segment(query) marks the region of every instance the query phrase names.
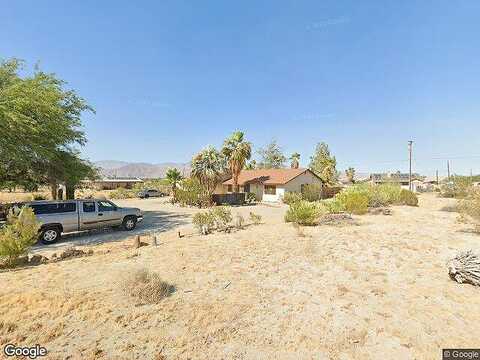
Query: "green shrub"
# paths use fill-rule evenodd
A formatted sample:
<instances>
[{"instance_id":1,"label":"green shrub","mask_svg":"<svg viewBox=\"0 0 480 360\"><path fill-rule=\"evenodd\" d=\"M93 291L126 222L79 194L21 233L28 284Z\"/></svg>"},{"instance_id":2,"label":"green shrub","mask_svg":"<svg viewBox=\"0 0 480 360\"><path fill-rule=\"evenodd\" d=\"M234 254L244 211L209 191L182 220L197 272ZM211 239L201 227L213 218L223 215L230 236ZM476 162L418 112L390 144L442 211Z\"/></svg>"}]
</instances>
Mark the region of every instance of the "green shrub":
<instances>
[{"instance_id":1,"label":"green shrub","mask_svg":"<svg viewBox=\"0 0 480 360\"><path fill-rule=\"evenodd\" d=\"M262 219L262 216L258 214L256 214L252 212L250 212L249 215L250 220L253 224L257 225L261 223Z\"/></svg>"},{"instance_id":2,"label":"green shrub","mask_svg":"<svg viewBox=\"0 0 480 360\"><path fill-rule=\"evenodd\" d=\"M345 211L345 207L344 206L338 199L334 198L333 199L329 199L321 201L321 202L326 208L328 213L333 214L337 214Z\"/></svg>"},{"instance_id":3,"label":"green shrub","mask_svg":"<svg viewBox=\"0 0 480 360\"><path fill-rule=\"evenodd\" d=\"M197 229L198 229L201 234L206 235L210 233L214 229L215 225L215 217L214 217L212 212L210 211L205 211L207 212L202 212L196 213L193 217L193 223Z\"/></svg>"},{"instance_id":4,"label":"green shrub","mask_svg":"<svg viewBox=\"0 0 480 360\"><path fill-rule=\"evenodd\" d=\"M38 231L40 226L31 208L25 207L18 212L10 211L7 218L7 223L5 227L0 230L0 257L7 267L15 266L19 257L27 254L29 248L37 242L38 238Z\"/></svg>"},{"instance_id":5,"label":"green shrub","mask_svg":"<svg viewBox=\"0 0 480 360\"><path fill-rule=\"evenodd\" d=\"M383 184L379 185L368 185L367 191L367 195L369 198L369 207L383 207L388 206L394 204L399 204L400 200L401 187L397 184Z\"/></svg>"},{"instance_id":6,"label":"green shrub","mask_svg":"<svg viewBox=\"0 0 480 360\"><path fill-rule=\"evenodd\" d=\"M311 201L317 201L322 199L323 189L321 184L308 184L303 186L302 193L302 197L304 200Z\"/></svg>"},{"instance_id":7,"label":"green shrub","mask_svg":"<svg viewBox=\"0 0 480 360\"><path fill-rule=\"evenodd\" d=\"M206 190L200 183L197 179L192 178L188 178L183 180L176 193L176 201L182 206L187 206L206 207L210 205L211 201L210 197L206 194Z\"/></svg>"},{"instance_id":8,"label":"green shrub","mask_svg":"<svg viewBox=\"0 0 480 360\"><path fill-rule=\"evenodd\" d=\"M404 205L413 206L418 206L418 198L416 194L409 190L403 189L402 189L400 193L400 201L399 199L400 204Z\"/></svg>"},{"instance_id":9,"label":"green shrub","mask_svg":"<svg viewBox=\"0 0 480 360\"><path fill-rule=\"evenodd\" d=\"M368 212L368 208L369 200L368 193L361 191L350 190L348 191L344 191L338 194L335 198L347 212L353 214L360 215L364 214Z\"/></svg>"},{"instance_id":10,"label":"green shrub","mask_svg":"<svg viewBox=\"0 0 480 360\"><path fill-rule=\"evenodd\" d=\"M231 210L226 207L222 206L218 207L216 207L212 210L210 210L211 214L211 215L214 219L215 224L217 228L218 229L225 230L228 226L228 224L232 221L232 217Z\"/></svg>"},{"instance_id":11,"label":"green shrub","mask_svg":"<svg viewBox=\"0 0 480 360\"><path fill-rule=\"evenodd\" d=\"M291 192L286 192L283 196L282 200L285 204L289 205L302 200L302 195L301 193Z\"/></svg>"},{"instance_id":12,"label":"green shrub","mask_svg":"<svg viewBox=\"0 0 480 360\"><path fill-rule=\"evenodd\" d=\"M305 225L309 226L316 225L323 211L327 211L323 204L321 207L317 204L303 200L290 204L288 209L285 215L285 222L292 222L299 225Z\"/></svg>"},{"instance_id":13,"label":"green shrub","mask_svg":"<svg viewBox=\"0 0 480 360\"><path fill-rule=\"evenodd\" d=\"M134 191L120 187L115 190L111 191L108 195L109 198L112 199L125 199L137 197Z\"/></svg>"}]
</instances>

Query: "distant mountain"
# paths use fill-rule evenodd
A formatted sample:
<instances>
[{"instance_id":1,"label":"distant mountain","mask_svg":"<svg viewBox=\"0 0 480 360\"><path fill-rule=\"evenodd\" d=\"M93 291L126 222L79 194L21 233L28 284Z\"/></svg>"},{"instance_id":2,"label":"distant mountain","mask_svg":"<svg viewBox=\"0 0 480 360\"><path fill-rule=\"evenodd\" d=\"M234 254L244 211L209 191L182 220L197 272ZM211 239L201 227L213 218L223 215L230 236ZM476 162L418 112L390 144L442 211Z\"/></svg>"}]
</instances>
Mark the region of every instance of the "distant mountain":
<instances>
[{"instance_id":1,"label":"distant mountain","mask_svg":"<svg viewBox=\"0 0 480 360\"><path fill-rule=\"evenodd\" d=\"M158 164L140 163L132 163L117 161L106 160L95 162L95 165L100 168L101 175L109 177L127 177L150 178L164 178L167 170L170 168L177 168L184 176L188 176L190 172L190 164L176 163L162 163Z\"/></svg>"}]
</instances>

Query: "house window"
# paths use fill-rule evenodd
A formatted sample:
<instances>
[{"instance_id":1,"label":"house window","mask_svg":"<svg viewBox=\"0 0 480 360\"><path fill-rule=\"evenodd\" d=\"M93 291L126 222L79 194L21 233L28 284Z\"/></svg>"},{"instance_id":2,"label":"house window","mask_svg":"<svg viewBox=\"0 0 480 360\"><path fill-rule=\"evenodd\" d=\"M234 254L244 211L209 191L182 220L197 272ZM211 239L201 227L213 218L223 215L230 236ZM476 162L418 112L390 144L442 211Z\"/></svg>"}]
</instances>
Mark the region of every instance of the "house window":
<instances>
[{"instance_id":1,"label":"house window","mask_svg":"<svg viewBox=\"0 0 480 360\"><path fill-rule=\"evenodd\" d=\"M233 192L233 185L228 185L227 188L227 192Z\"/></svg>"},{"instance_id":2,"label":"house window","mask_svg":"<svg viewBox=\"0 0 480 360\"><path fill-rule=\"evenodd\" d=\"M276 186L274 185L265 185L264 192L265 194L270 195L276 195Z\"/></svg>"}]
</instances>

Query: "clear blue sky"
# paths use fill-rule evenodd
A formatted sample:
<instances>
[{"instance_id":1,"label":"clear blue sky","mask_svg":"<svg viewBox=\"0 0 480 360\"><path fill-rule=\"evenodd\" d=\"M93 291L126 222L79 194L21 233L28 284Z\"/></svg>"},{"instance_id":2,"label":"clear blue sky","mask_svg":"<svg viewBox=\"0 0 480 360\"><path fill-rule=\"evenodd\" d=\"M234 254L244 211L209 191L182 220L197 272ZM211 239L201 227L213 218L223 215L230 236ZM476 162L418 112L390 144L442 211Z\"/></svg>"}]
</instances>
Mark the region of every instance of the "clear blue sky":
<instances>
[{"instance_id":1,"label":"clear blue sky","mask_svg":"<svg viewBox=\"0 0 480 360\"><path fill-rule=\"evenodd\" d=\"M407 170L407 140L415 140L415 170L432 175L437 167L444 174L446 159L450 156L455 173L480 172L480 0L471 0L283 1L33 1L15 0L2 3L0 14L0 58L19 57L31 64L39 61L44 70L57 73L98 111L95 116L85 116L84 122L89 141L83 152L91 160L110 159L159 163L167 161L187 162L196 151L208 144L219 146L224 138L235 129L242 129L257 148L275 138L287 153L299 151L305 166L317 142L326 141L337 158L340 170L352 165L360 171Z\"/></svg>"}]
</instances>

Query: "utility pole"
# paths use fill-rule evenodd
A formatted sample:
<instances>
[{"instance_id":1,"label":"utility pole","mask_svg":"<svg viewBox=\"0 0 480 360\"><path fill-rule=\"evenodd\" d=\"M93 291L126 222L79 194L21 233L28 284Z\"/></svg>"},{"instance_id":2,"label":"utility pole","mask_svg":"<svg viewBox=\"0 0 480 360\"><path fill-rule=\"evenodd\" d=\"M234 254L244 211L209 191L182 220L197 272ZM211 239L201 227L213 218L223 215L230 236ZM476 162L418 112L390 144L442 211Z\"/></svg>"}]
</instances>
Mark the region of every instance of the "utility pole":
<instances>
[{"instance_id":1,"label":"utility pole","mask_svg":"<svg viewBox=\"0 0 480 360\"><path fill-rule=\"evenodd\" d=\"M436 172L436 184L439 185L439 173L437 169Z\"/></svg>"},{"instance_id":2,"label":"utility pole","mask_svg":"<svg viewBox=\"0 0 480 360\"><path fill-rule=\"evenodd\" d=\"M451 161L447 160L447 171L448 181L450 181L450 162Z\"/></svg>"},{"instance_id":3,"label":"utility pole","mask_svg":"<svg viewBox=\"0 0 480 360\"><path fill-rule=\"evenodd\" d=\"M412 149L413 141L409 141L408 143L409 155L409 190L412 191Z\"/></svg>"}]
</instances>

